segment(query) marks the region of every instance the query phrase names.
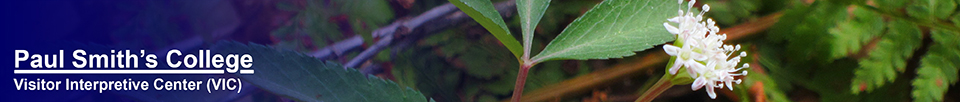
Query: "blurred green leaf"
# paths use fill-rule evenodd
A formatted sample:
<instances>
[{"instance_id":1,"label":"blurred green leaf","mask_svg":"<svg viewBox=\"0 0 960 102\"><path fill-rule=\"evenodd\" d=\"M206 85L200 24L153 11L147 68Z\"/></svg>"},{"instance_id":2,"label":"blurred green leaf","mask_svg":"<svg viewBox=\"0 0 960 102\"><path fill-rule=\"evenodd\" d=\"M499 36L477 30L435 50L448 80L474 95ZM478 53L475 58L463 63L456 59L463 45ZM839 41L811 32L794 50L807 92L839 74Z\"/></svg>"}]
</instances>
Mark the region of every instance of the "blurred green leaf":
<instances>
[{"instance_id":1,"label":"blurred green leaf","mask_svg":"<svg viewBox=\"0 0 960 102\"><path fill-rule=\"evenodd\" d=\"M364 44L371 45L375 44L374 43L373 39L372 30L370 30L365 26L365 23L361 22L358 20L349 20L350 24L351 22L351 27L353 31L372 31L370 32L355 32L355 34L360 35L364 42Z\"/></svg>"},{"instance_id":2,"label":"blurred green leaf","mask_svg":"<svg viewBox=\"0 0 960 102\"><path fill-rule=\"evenodd\" d=\"M477 102L493 102L497 101L497 98L491 95L482 95L478 98Z\"/></svg>"},{"instance_id":3,"label":"blurred green leaf","mask_svg":"<svg viewBox=\"0 0 960 102\"><path fill-rule=\"evenodd\" d=\"M519 63L514 60L509 60L511 56L507 53L502 51L498 51L495 47L497 46L486 46L477 44L479 45L471 45L467 51L460 53L458 59L464 64L466 68L465 72L472 76L477 77L483 79L490 79L496 76L500 76L504 74L508 70L514 70L519 68ZM451 45L454 46L459 46L457 45Z\"/></svg>"},{"instance_id":4,"label":"blurred green leaf","mask_svg":"<svg viewBox=\"0 0 960 102\"><path fill-rule=\"evenodd\" d=\"M831 2L837 4L844 5L848 5L856 3L864 3L867 1L865 0L823 0L826 1Z\"/></svg>"},{"instance_id":5,"label":"blurred green leaf","mask_svg":"<svg viewBox=\"0 0 960 102\"><path fill-rule=\"evenodd\" d=\"M934 41L933 45L929 48L929 52L921 59L921 64L917 71L917 77L912 84L914 86L912 94L914 101L923 102L944 101L945 94L950 86L955 84L958 80L958 69L960 69L960 45L956 41L960 40L960 34L953 32L940 29L931 30L931 37Z\"/></svg>"},{"instance_id":6,"label":"blurred green leaf","mask_svg":"<svg viewBox=\"0 0 960 102\"><path fill-rule=\"evenodd\" d=\"M960 26L960 13L957 13L957 15L955 15L951 18L953 19L951 19L955 26ZM960 12L960 10L957 11Z\"/></svg>"},{"instance_id":7,"label":"blurred green leaf","mask_svg":"<svg viewBox=\"0 0 960 102\"><path fill-rule=\"evenodd\" d=\"M878 9L881 9L892 10L901 8L905 6L910 3L911 0L873 0L877 5L877 7L882 7Z\"/></svg>"},{"instance_id":8,"label":"blurred green leaf","mask_svg":"<svg viewBox=\"0 0 960 102\"><path fill-rule=\"evenodd\" d=\"M851 85L851 91L857 93L864 91L870 92L877 88L894 81L899 73L904 71L908 60L912 57L914 51L918 49L921 45L922 33L916 25L906 21L900 20L896 20L887 25L889 30L877 43L873 49L863 49L866 50L870 50L867 56L859 60L860 67L856 69L855 76Z\"/></svg>"},{"instance_id":9,"label":"blurred green leaf","mask_svg":"<svg viewBox=\"0 0 960 102\"><path fill-rule=\"evenodd\" d=\"M913 89L910 82L914 80L909 78L903 77L899 77L890 83L876 88L871 92L864 92L858 93L859 98L862 98L858 101L867 102L888 102L886 101L895 102L904 102L911 101L910 93L909 92ZM906 74L898 74L901 75L908 75Z\"/></svg>"},{"instance_id":10,"label":"blurred green leaf","mask_svg":"<svg viewBox=\"0 0 960 102\"><path fill-rule=\"evenodd\" d=\"M345 36L352 35L358 35L364 38L365 43L373 43L371 32L380 26L388 24L394 17L393 11L390 7L388 1L378 0L307 0L304 2L293 2L296 3L304 3L304 8L282 7L284 9L295 9L298 13L288 21L284 25L271 32L271 35L277 42L276 46L281 48L292 49L303 51L311 51L317 48L322 48L330 43L344 39ZM282 2L277 5L283 4L289 2Z\"/></svg>"},{"instance_id":11,"label":"blurred green leaf","mask_svg":"<svg viewBox=\"0 0 960 102\"><path fill-rule=\"evenodd\" d=\"M909 16L923 20L931 20L935 21L939 19L945 19L951 15L954 11L957 5L954 0L914 0L911 5L906 8L907 13ZM925 21L928 22L930 21Z\"/></svg>"},{"instance_id":12,"label":"blurred green leaf","mask_svg":"<svg viewBox=\"0 0 960 102\"><path fill-rule=\"evenodd\" d=\"M644 50L663 43L674 40L674 36L666 31L662 24L670 17L675 16L676 9L678 5L671 1L667 0L650 0L646 1L626 0L607 0L599 4L579 18L572 22L567 28L545 47L543 51L536 56L532 58L534 62L542 62L552 60L577 59L579 60L590 59L598 59L619 58L634 55L634 51Z\"/></svg>"},{"instance_id":13,"label":"blurred green leaf","mask_svg":"<svg viewBox=\"0 0 960 102\"><path fill-rule=\"evenodd\" d=\"M372 45L373 43L372 31L380 26L388 24L390 20L394 19L394 13L388 1L384 0L336 0L332 3L337 3L336 6L338 6L340 12L346 13L350 15L348 21L351 24L355 34L360 35L364 40L366 44Z\"/></svg>"},{"instance_id":14,"label":"blurred green leaf","mask_svg":"<svg viewBox=\"0 0 960 102\"><path fill-rule=\"evenodd\" d=\"M409 88L401 87L391 81L383 80L377 77L363 74L352 68L345 68L335 63L321 61L315 58L291 51L280 51L266 46L253 44L247 45L234 42L222 42L215 45L213 49L219 53L247 53L254 57L259 63L253 65L253 68L257 69L257 73L252 75L239 75L244 81L259 86L259 88L300 101L393 101L416 102L423 102L428 101L421 93Z\"/></svg>"},{"instance_id":15,"label":"blurred green leaf","mask_svg":"<svg viewBox=\"0 0 960 102\"><path fill-rule=\"evenodd\" d=\"M784 49L784 56L786 61L813 62L809 64L825 64L840 58L839 55L833 55L833 45L836 38L830 34L829 29L834 27L847 18L847 14L845 10L846 5L833 4L830 2L824 2L818 1L808 6L800 6L786 11L781 19L773 26L769 30L767 38L772 43L783 43ZM855 37L859 39L861 37Z\"/></svg>"},{"instance_id":16,"label":"blurred green leaf","mask_svg":"<svg viewBox=\"0 0 960 102\"><path fill-rule=\"evenodd\" d=\"M880 14L866 10L862 8L857 7L852 12L854 17L849 18L845 21L840 22L836 27L832 28L828 31L833 38L832 47L833 50L831 56L833 58L839 58L848 56L848 54L855 54L860 51L862 46L866 45L870 41L876 36L881 34L884 28L883 20Z\"/></svg>"},{"instance_id":17,"label":"blurred green leaf","mask_svg":"<svg viewBox=\"0 0 960 102\"><path fill-rule=\"evenodd\" d=\"M753 13L759 11L761 6L764 6L765 0L698 0L698 2L702 1L703 3L708 4L712 8L710 12L706 14L717 22L721 27L735 25L747 20L754 18L758 15Z\"/></svg>"},{"instance_id":18,"label":"blurred green leaf","mask_svg":"<svg viewBox=\"0 0 960 102\"><path fill-rule=\"evenodd\" d=\"M503 19L495 8L491 1L487 0L448 0L453 4L483 26L484 28L492 34L505 46L512 52L516 59L519 59L523 52L520 44L512 35L506 25Z\"/></svg>"},{"instance_id":19,"label":"blurred green leaf","mask_svg":"<svg viewBox=\"0 0 960 102\"><path fill-rule=\"evenodd\" d=\"M815 66L794 65L793 67L798 68L811 68L812 70L811 74L805 77L811 78L807 81L798 82L797 84L801 85L805 87L818 93L821 101L830 102L852 102L859 101L861 98L853 98L858 96L849 92L850 88L849 86L854 75L854 69L858 67L856 60L846 58L835 60L834 62L823 65Z\"/></svg>"},{"instance_id":20,"label":"blurred green leaf","mask_svg":"<svg viewBox=\"0 0 960 102\"><path fill-rule=\"evenodd\" d=\"M505 74L498 80L492 81L494 82L487 83L482 87L483 89L484 90L496 95L510 95L512 91L516 81L517 71L509 71Z\"/></svg>"},{"instance_id":21,"label":"blurred green leaf","mask_svg":"<svg viewBox=\"0 0 960 102\"><path fill-rule=\"evenodd\" d=\"M779 90L792 90L793 88L791 82L798 79L803 76L800 76L806 74L810 71L805 71L810 68L803 68L797 69L786 66L788 64L785 60L784 54L784 49L785 47L781 45L783 44L770 42L767 40L759 40L755 42L755 46L758 48L756 52L760 56L756 59L760 64L762 66L769 71L768 72L767 76L772 79L775 84L777 84L776 88Z\"/></svg>"},{"instance_id":22,"label":"blurred green leaf","mask_svg":"<svg viewBox=\"0 0 960 102\"><path fill-rule=\"evenodd\" d=\"M500 46L495 42L495 38L491 36L482 35L474 37L470 35L462 34L457 33L467 33L454 30L449 30L438 34L432 35L426 38L421 44L424 46L436 46L435 53L444 58L454 66L462 69L468 75L482 79L491 79L498 76L502 76L508 70L512 70L518 68L519 64L516 60L508 60L512 57L509 52L500 50Z\"/></svg>"},{"instance_id":23,"label":"blurred green leaf","mask_svg":"<svg viewBox=\"0 0 960 102\"><path fill-rule=\"evenodd\" d=\"M461 80L462 73L454 68L450 68L447 64L437 62L445 62L444 58L428 53L422 53L433 49L431 48L415 48L417 47L402 51L397 54L398 59L405 59L403 60L395 60L393 67L395 79L405 86L414 87L423 94L429 96L433 96L433 99L441 101L453 101L461 99L456 94L457 92L452 90L457 90Z\"/></svg>"},{"instance_id":24,"label":"blurred green leaf","mask_svg":"<svg viewBox=\"0 0 960 102\"><path fill-rule=\"evenodd\" d=\"M332 0L333 5L329 5L332 6L339 7L339 12L344 12L348 14L354 19L350 20L355 20L360 19L370 23L366 25L384 25L390 23L390 20L394 19L394 13L388 1L382 0Z\"/></svg>"}]
</instances>

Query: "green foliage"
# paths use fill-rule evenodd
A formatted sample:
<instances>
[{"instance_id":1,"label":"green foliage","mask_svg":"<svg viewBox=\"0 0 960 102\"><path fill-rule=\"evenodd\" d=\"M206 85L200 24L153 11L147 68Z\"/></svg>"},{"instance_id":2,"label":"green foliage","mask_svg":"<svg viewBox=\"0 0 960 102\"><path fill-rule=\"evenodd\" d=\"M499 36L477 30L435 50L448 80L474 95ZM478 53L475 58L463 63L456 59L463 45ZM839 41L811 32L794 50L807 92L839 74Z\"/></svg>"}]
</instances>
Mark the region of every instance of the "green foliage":
<instances>
[{"instance_id":1,"label":"green foliage","mask_svg":"<svg viewBox=\"0 0 960 102\"><path fill-rule=\"evenodd\" d=\"M728 1L720 0L698 0L698 2L702 2L706 4L709 4L711 8L710 12L706 14L713 19L716 20L717 24L722 26L727 25L734 25L751 18L755 16L753 13L759 11L763 3L772 0L726 0Z\"/></svg>"},{"instance_id":2,"label":"green foliage","mask_svg":"<svg viewBox=\"0 0 960 102\"><path fill-rule=\"evenodd\" d=\"M869 50L869 54L859 60L860 68L856 69L856 74L851 85L852 92L857 93L865 90L865 91L869 92L887 83L893 82L896 78L898 73L902 73L905 69L908 59L912 57L914 51L918 49L921 45L922 34L917 26L909 22L901 20L896 20L887 25L889 29L887 33L880 38L873 49L862 49L865 50Z\"/></svg>"},{"instance_id":3,"label":"green foliage","mask_svg":"<svg viewBox=\"0 0 960 102\"><path fill-rule=\"evenodd\" d=\"M380 0L333 0L332 4L323 5L326 6L340 7L336 9L343 13L347 14L351 16L351 20L361 19L370 24L375 25L381 25L390 23L390 20L394 19L394 15L393 10L391 10L389 2Z\"/></svg>"},{"instance_id":4,"label":"green foliage","mask_svg":"<svg viewBox=\"0 0 960 102\"><path fill-rule=\"evenodd\" d=\"M818 93L821 98L820 101L837 102L851 102L860 100L860 98L852 98L857 96L849 92L849 87L846 87L851 83L850 80L853 76L854 72L854 68L857 68L858 66L855 60L845 58L836 60L831 63L827 63L823 65L816 66L812 66L794 65L793 67L795 68L812 67L809 76L804 76L808 80L804 81L799 81L795 83L801 86L803 86Z\"/></svg>"},{"instance_id":5,"label":"green foliage","mask_svg":"<svg viewBox=\"0 0 960 102\"><path fill-rule=\"evenodd\" d=\"M879 14L874 12L868 11L858 7L853 10L852 15L855 16L844 21L842 21L833 28L829 29L828 33L829 32L833 39L832 45L833 49L831 58L839 58L848 56L848 54L853 54L857 53L861 50L861 46L865 45L869 42L877 35L881 34L883 30L884 23L882 19Z\"/></svg>"},{"instance_id":6,"label":"green foliage","mask_svg":"<svg viewBox=\"0 0 960 102\"><path fill-rule=\"evenodd\" d=\"M351 24L350 28L354 31L354 34L360 35L364 40L366 44L373 44L372 31L376 28L382 25L388 24L390 20L394 19L394 14L391 9L389 4L387 1L379 0L346 0L344 1L337 1L332 3L337 3L336 6L332 5L329 6L339 7L337 10L346 14L349 15L347 20Z\"/></svg>"},{"instance_id":7,"label":"green foliage","mask_svg":"<svg viewBox=\"0 0 960 102\"><path fill-rule=\"evenodd\" d=\"M416 55L412 53L417 50L406 50L401 52L396 56L406 60L396 60L391 72L394 76L394 80L397 80L399 85L403 86L412 87L424 94L424 95L431 96L435 99L441 101L454 101L458 99L455 91L462 80L463 73L454 68L451 68L442 63L436 63L439 62L444 62L443 58L430 54L422 54Z\"/></svg>"},{"instance_id":8,"label":"green foliage","mask_svg":"<svg viewBox=\"0 0 960 102\"><path fill-rule=\"evenodd\" d=\"M829 29L837 26L839 22L847 18L847 12L839 9L844 9L845 5L840 5L829 2L822 2L818 1L808 6L802 6L787 10L784 14L779 22L772 26L769 30L767 39L769 39L774 43L784 43L786 53L785 57L791 58L790 61L807 61L816 62L821 64L830 62L844 56L842 55L832 55L834 50L832 46L837 39L830 34ZM853 39L859 39L863 37L858 36Z\"/></svg>"},{"instance_id":9,"label":"green foliage","mask_svg":"<svg viewBox=\"0 0 960 102\"><path fill-rule=\"evenodd\" d=\"M813 64L805 62L789 61L790 57L780 56L787 54L776 44L767 44L757 43L763 45L757 45L764 47L771 47L759 50L761 54L760 62L764 67L770 70L768 74L773 81L765 81L764 85L771 84L775 85L764 87L771 87L766 89L775 89L789 92L789 90L804 89L812 91L819 94L820 101L835 102L833 101L846 102L857 101L861 99L856 95L849 92L849 88L850 80L853 76L853 69L857 67L856 61L848 58L838 59L829 63L817 64ZM773 99L777 96L772 96L767 98Z\"/></svg>"},{"instance_id":10,"label":"green foliage","mask_svg":"<svg viewBox=\"0 0 960 102\"><path fill-rule=\"evenodd\" d=\"M517 6L518 12L521 19L522 31L523 46L524 58L528 58L531 51L531 47L533 43L533 37L535 29L538 24L543 16L544 13L547 9L551 0L517 0Z\"/></svg>"},{"instance_id":11,"label":"green foliage","mask_svg":"<svg viewBox=\"0 0 960 102\"><path fill-rule=\"evenodd\" d=\"M960 13L957 13L957 15L954 15L951 20L954 24L956 26L960 26ZM958 11L960 11L959 9Z\"/></svg>"},{"instance_id":12,"label":"green foliage","mask_svg":"<svg viewBox=\"0 0 960 102\"><path fill-rule=\"evenodd\" d=\"M257 73L253 75L238 75L246 82L256 85L265 90L300 101L377 101L381 102L386 101L423 102L428 101L422 94L412 89L398 86L397 84L391 81L383 80L377 77L365 75L352 68L345 68L335 63L322 61L302 54L291 51L282 51L261 45L252 44L246 45L234 42L222 42L213 47L217 53L248 53L257 59L258 64L254 64L253 68L257 69Z\"/></svg>"},{"instance_id":13,"label":"green foliage","mask_svg":"<svg viewBox=\"0 0 960 102\"><path fill-rule=\"evenodd\" d=\"M457 6L460 10L464 12L476 21L488 31L492 34L505 46L509 49L518 60L523 52L520 43L513 37L499 13L494 7L491 1L487 0L448 0L453 4Z\"/></svg>"},{"instance_id":14,"label":"green foliage","mask_svg":"<svg viewBox=\"0 0 960 102\"><path fill-rule=\"evenodd\" d=\"M462 34L467 32L465 32L450 30L426 38L422 45L429 46L435 46L438 55L449 62L454 64L453 66L464 69L465 73L471 76L483 79L491 79L495 77L504 75L509 70L518 68L519 64L516 60L509 60L511 57L510 53L505 51L499 50L500 48L494 37L489 36ZM474 37L476 39L470 39Z\"/></svg>"},{"instance_id":15,"label":"green foliage","mask_svg":"<svg viewBox=\"0 0 960 102\"><path fill-rule=\"evenodd\" d=\"M908 5L911 0L874 0L878 7L883 7L879 9L881 9L892 10L897 8L901 8L905 6L906 6L907 3Z\"/></svg>"},{"instance_id":16,"label":"green foliage","mask_svg":"<svg viewBox=\"0 0 960 102\"><path fill-rule=\"evenodd\" d=\"M480 45L468 47L468 50L461 53L458 59L460 59L465 66L467 73L473 76L485 79L489 79L495 76L499 76L504 74L508 70L512 70L518 68L519 64L515 61L510 59L509 53L498 51L498 47L494 46L485 46ZM497 64L490 64L495 63Z\"/></svg>"},{"instance_id":17,"label":"green foliage","mask_svg":"<svg viewBox=\"0 0 960 102\"><path fill-rule=\"evenodd\" d=\"M911 1L877 0L878 5L883 8L870 7L855 2L851 4L840 2L825 2L817 1L808 5L796 4L800 6L786 11L780 21L768 31L767 40L759 41L760 63L769 70L771 79L776 79L779 90L807 89L816 92L822 101L909 101L912 93L914 101L942 101L948 87L956 83L958 67L951 63L960 63L957 41L960 35L944 26L951 15L955 15L956 1L943 1L919 0ZM924 44L924 32L929 32L934 43ZM914 80L911 73L903 73L911 70L917 70L917 76ZM915 56L915 54L926 54L922 56ZM791 86L791 84L799 86L799 88ZM913 89L911 93L904 93Z\"/></svg>"},{"instance_id":18,"label":"green foliage","mask_svg":"<svg viewBox=\"0 0 960 102\"><path fill-rule=\"evenodd\" d=\"M929 52L921 59L921 64L917 71L918 76L912 83L913 87L912 95L915 101L922 102L943 101L944 95L949 87L956 84L958 80L958 69L960 69L960 45L956 41L960 40L960 33L959 33L939 29L931 31L931 35L934 41L933 45L929 48Z\"/></svg>"},{"instance_id":19,"label":"green foliage","mask_svg":"<svg viewBox=\"0 0 960 102\"><path fill-rule=\"evenodd\" d=\"M536 56L532 58L534 62L542 62L552 60L575 59L581 60L588 59L596 59L619 58L625 56L635 55L634 51L640 51L673 40L674 36L670 34L663 28L662 23L668 18L673 16L678 5L671 1L667 0L654 0L646 1L624 0L607 0L599 4L579 18L572 22L567 28L545 47L543 51Z\"/></svg>"},{"instance_id":20,"label":"green foliage","mask_svg":"<svg viewBox=\"0 0 960 102\"><path fill-rule=\"evenodd\" d=\"M933 21L940 19L944 19L948 17L952 14L957 6L956 1L950 0L914 0L911 5L906 8L907 14L911 17L918 18L922 20Z\"/></svg>"},{"instance_id":21,"label":"green foliage","mask_svg":"<svg viewBox=\"0 0 960 102\"><path fill-rule=\"evenodd\" d=\"M308 51L312 50L318 47L322 47L331 43L345 38L345 36L356 35L362 36L367 43L371 43L373 38L370 32L381 26L388 24L394 18L394 14L389 6L388 1L378 0L331 0L327 1L319 0L306 0L303 8L280 6L283 9L289 9L298 12L287 24L271 32L271 36L280 41L275 45L281 48Z\"/></svg>"},{"instance_id":22,"label":"green foliage","mask_svg":"<svg viewBox=\"0 0 960 102\"><path fill-rule=\"evenodd\" d=\"M777 89L782 90L789 90L793 89L792 85L792 81L798 80L800 73L809 73L804 69L797 69L786 66L786 60L783 53L784 47L777 43L770 42L766 40L758 40L755 45L758 46L758 51L755 53L759 53L759 57L757 60L765 69L769 70L768 77L774 80L778 80L779 81L774 81L777 85Z\"/></svg>"}]
</instances>

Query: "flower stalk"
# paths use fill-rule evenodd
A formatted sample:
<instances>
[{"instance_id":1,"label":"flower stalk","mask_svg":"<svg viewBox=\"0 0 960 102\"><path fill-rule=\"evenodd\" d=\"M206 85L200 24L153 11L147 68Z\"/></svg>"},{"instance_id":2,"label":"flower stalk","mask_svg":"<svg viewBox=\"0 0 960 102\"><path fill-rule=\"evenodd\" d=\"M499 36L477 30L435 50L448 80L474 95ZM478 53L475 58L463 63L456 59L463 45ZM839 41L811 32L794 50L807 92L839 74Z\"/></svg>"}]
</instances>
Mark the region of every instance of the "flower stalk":
<instances>
[{"instance_id":1,"label":"flower stalk","mask_svg":"<svg viewBox=\"0 0 960 102\"><path fill-rule=\"evenodd\" d=\"M658 96L663 92L670 88L674 85L670 80L671 80L673 76L671 75L664 75L652 86L643 93L635 102L650 102Z\"/></svg>"},{"instance_id":2,"label":"flower stalk","mask_svg":"<svg viewBox=\"0 0 960 102\"><path fill-rule=\"evenodd\" d=\"M534 65L531 64L524 64L519 67L521 67L517 76L515 86L512 97L511 102L520 102L522 95L523 89L525 84L529 69Z\"/></svg>"}]
</instances>

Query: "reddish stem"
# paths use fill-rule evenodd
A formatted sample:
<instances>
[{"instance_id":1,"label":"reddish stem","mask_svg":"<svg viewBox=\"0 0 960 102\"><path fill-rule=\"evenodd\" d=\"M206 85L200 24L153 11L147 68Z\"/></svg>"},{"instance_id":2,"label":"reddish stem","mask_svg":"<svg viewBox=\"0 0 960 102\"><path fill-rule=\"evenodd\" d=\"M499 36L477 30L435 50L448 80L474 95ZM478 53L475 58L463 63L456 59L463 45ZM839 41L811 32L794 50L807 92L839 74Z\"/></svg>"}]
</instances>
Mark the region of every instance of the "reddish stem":
<instances>
[{"instance_id":1,"label":"reddish stem","mask_svg":"<svg viewBox=\"0 0 960 102\"><path fill-rule=\"evenodd\" d=\"M528 65L524 64L526 65L521 65L521 66L520 70L516 79L516 82L512 97L512 101L510 102L520 102L523 90L526 80L527 75L529 70L532 65Z\"/></svg>"},{"instance_id":2,"label":"reddish stem","mask_svg":"<svg viewBox=\"0 0 960 102\"><path fill-rule=\"evenodd\" d=\"M666 75L660 78L654 85L642 94L640 98L635 101L636 102L650 102L658 96L663 92L673 86L673 85L669 80L671 79L669 75Z\"/></svg>"}]
</instances>

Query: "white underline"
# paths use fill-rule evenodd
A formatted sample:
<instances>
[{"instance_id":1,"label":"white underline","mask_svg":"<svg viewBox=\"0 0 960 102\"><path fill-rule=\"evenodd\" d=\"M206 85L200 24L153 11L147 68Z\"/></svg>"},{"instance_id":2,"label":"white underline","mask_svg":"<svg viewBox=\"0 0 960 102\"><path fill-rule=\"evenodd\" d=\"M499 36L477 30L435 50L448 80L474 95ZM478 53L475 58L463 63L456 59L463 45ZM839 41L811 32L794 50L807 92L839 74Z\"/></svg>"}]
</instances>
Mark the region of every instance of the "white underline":
<instances>
[{"instance_id":1,"label":"white underline","mask_svg":"<svg viewBox=\"0 0 960 102\"><path fill-rule=\"evenodd\" d=\"M226 72L222 69L213 69L209 70L14 70L14 74L223 74ZM253 70L249 70L249 74L253 74ZM241 74L245 71L241 70Z\"/></svg>"},{"instance_id":2,"label":"white underline","mask_svg":"<svg viewBox=\"0 0 960 102\"><path fill-rule=\"evenodd\" d=\"M239 70L240 74L254 74L254 70L240 70L240 72Z\"/></svg>"}]
</instances>

